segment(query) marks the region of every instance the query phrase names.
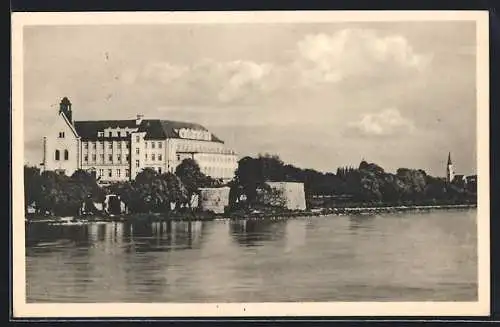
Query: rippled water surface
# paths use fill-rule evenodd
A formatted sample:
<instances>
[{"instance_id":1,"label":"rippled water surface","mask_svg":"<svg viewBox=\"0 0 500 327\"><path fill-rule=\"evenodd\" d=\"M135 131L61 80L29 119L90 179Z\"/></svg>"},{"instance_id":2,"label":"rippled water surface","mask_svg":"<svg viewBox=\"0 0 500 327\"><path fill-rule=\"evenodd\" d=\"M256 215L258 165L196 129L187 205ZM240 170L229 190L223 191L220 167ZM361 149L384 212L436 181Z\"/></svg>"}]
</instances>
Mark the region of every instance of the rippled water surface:
<instances>
[{"instance_id":1,"label":"rippled water surface","mask_svg":"<svg viewBox=\"0 0 500 327\"><path fill-rule=\"evenodd\" d=\"M72 226L60 226L37 223L27 225L26 273L28 302L244 302L331 301L477 301L477 249L476 210L371 216L325 216L276 221L243 220L235 221L139 223L107 223Z\"/></svg>"}]
</instances>

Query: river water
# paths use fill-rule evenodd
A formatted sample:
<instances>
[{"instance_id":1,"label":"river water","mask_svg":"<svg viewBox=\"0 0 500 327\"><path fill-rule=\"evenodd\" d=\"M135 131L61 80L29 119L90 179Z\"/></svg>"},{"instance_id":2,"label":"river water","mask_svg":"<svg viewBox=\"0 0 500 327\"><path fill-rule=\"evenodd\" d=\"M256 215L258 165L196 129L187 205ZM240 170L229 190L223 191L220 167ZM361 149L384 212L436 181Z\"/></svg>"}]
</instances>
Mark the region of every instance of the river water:
<instances>
[{"instance_id":1,"label":"river water","mask_svg":"<svg viewBox=\"0 0 500 327\"><path fill-rule=\"evenodd\" d=\"M271 221L256 220L195 222L129 223L96 223L85 225L60 226L43 223L27 224L26 241L27 302L272 302L305 301L477 301L477 247L476 210L452 210L371 216L330 216Z\"/></svg>"}]
</instances>

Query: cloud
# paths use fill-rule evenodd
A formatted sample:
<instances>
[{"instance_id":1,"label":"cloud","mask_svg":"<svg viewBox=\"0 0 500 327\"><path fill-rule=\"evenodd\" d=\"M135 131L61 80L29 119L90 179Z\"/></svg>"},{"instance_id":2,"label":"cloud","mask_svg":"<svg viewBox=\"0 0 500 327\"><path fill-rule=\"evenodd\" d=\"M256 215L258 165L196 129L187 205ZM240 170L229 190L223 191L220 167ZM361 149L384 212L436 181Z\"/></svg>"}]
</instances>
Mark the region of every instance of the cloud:
<instances>
[{"instance_id":1,"label":"cloud","mask_svg":"<svg viewBox=\"0 0 500 327\"><path fill-rule=\"evenodd\" d=\"M403 73L420 71L426 67L432 57L416 53L407 39L400 35L380 35L373 30L365 29L344 29L332 34L317 34L307 35L297 43L296 52L296 60L294 64L295 69L300 70L307 83L316 82L339 82L347 79L377 77L381 76L394 77Z\"/></svg>"},{"instance_id":2,"label":"cloud","mask_svg":"<svg viewBox=\"0 0 500 327\"><path fill-rule=\"evenodd\" d=\"M417 73L426 67L429 57L416 53L407 39L399 35L381 36L372 30L362 29L345 29L332 34L314 34L306 35L295 43L291 52L292 57L287 60L273 63L248 60L220 61L209 59L201 59L189 65L169 62L152 62L134 72L129 70L122 74L122 82L127 85L136 84L145 84L151 89L160 89L161 97L181 103L186 100L198 102L202 104L254 103L275 92L294 90L298 88L313 88L319 84L335 84L351 82L359 86L363 81L384 80L405 77L410 73Z\"/></svg>"},{"instance_id":3,"label":"cloud","mask_svg":"<svg viewBox=\"0 0 500 327\"><path fill-rule=\"evenodd\" d=\"M410 120L402 116L400 112L396 109L390 108L392 109L386 109L378 113L372 114L364 114L359 121L349 123L345 132L349 136L376 137L383 137L400 135L412 133L416 130L414 123Z\"/></svg>"},{"instance_id":4,"label":"cloud","mask_svg":"<svg viewBox=\"0 0 500 327\"><path fill-rule=\"evenodd\" d=\"M210 102L230 103L247 97L255 93L262 94L269 90L271 85L266 79L272 73L273 64L240 60L221 62L210 59L204 59L189 65L178 65L167 62L153 62L144 67L137 77L131 78L132 72L127 72L129 78L122 78L130 83L151 83L161 87L163 93L168 93L169 98L178 99L201 98Z\"/></svg>"}]
</instances>

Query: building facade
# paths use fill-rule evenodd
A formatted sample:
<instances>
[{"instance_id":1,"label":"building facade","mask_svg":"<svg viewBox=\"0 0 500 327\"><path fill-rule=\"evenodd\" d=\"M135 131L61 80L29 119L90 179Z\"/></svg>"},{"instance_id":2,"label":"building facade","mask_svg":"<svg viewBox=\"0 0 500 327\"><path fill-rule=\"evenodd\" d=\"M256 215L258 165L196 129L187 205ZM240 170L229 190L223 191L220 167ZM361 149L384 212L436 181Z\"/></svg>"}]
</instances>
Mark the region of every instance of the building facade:
<instances>
[{"instance_id":1,"label":"building facade","mask_svg":"<svg viewBox=\"0 0 500 327\"><path fill-rule=\"evenodd\" d=\"M77 169L83 169L94 173L99 181L104 183L123 181L134 179L137 174L145 168L152 168L159 173L174 172L177 166L186 158L191 158L195 160L203 173L213 178L228 181L233 178L238 164L238 158L235 152L225 146L224 142L199 124L157 119L143 119L143 115L138 115L136 119L124 120L73 121L71 103L67 98L63 98L60 105L58 118L48 134L44 138L43 145L44 153L42 166L43 170L54 170L70 175Z\"/></svg>"}]
</instances>

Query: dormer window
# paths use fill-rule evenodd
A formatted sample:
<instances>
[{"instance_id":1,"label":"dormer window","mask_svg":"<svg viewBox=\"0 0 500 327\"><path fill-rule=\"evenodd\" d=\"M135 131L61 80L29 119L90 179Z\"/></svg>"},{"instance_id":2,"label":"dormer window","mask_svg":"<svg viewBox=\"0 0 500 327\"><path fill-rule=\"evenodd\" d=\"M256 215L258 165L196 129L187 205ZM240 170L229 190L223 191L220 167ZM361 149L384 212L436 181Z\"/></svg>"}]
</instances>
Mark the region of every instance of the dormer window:
<instances>
[{"instance_id":1,"label":"dormer window","mask_svg":"<svg viewBox=\"0 0 500 327\"><path fill-rule=\"evenodd\" d=\"M98 132L98 137L104 137L104 132Z\"/></svg>"},{"instance_id":2,"label":"dormer window","mask_svg":"<svg viewBox=\"0 0 500 327\"><path fill-rule=\"evenodd\" d=\"M64 138L65 137L65 133L63 132L59 132L59 138Z\"/></svg>"},{"instance_id":3,"label":"dormer window","mask_svg":"<svg viewBox=\"0 0 500 327\"><path fill-rule=\"evenodd\" d=\"M112 131L109 131L108 133L108 137L112 137Z\"/></svg>"}]
</instances>

